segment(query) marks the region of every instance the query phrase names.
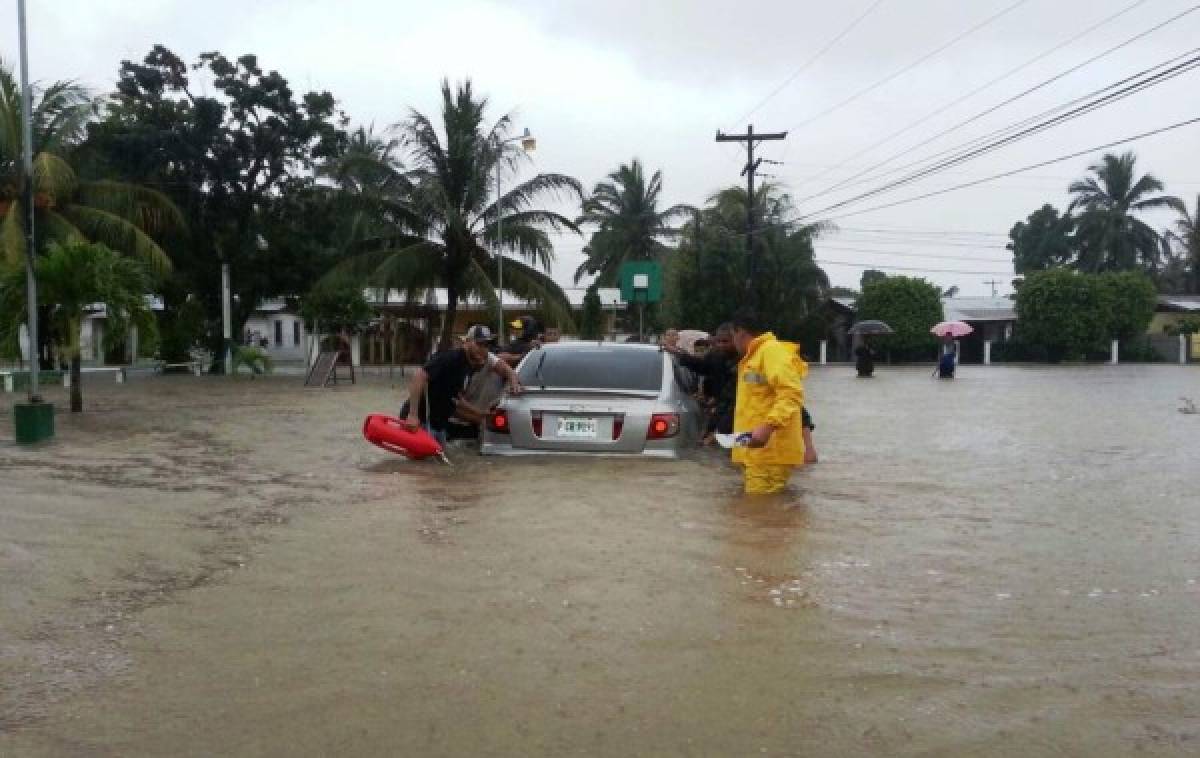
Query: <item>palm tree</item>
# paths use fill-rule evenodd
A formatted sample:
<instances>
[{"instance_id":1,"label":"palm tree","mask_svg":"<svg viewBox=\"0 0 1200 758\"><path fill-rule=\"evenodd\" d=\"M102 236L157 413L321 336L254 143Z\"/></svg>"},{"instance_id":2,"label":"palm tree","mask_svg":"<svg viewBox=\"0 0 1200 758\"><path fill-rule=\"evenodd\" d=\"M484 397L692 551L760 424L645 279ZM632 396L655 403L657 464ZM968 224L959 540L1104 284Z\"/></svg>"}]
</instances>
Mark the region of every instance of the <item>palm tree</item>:
<instances>
[{"instance_id":1,"label":"palm tree","mask_svg":"<svg viewBox=\"0 0 1200 758\"><path fill-rule=\"evenodd\" d=\"M71 82L59 82L32 93L33 196L38 253L51 244L78 244L94 240L146 262L155 273L164 274L171 266L168 256L151 235L172 228L184 228L182 214L164 195L148 188L115 181L81 181L68 160L81 143L96 109L86 90ZM21 112L21 91L10 67L0 60L0 266L19 266L26 255L24 192L27 180L22 158L24 123ZM38 355L55 335L48 329L39 331Z\"/></svg>"},{"instance_id":2,"label":"palm tree","mask_svg":"<svg viewBox=\"0 0 1200 758\"><path fill-rule=\"evenodd\" d=\"M1068 190L1074 196L1068 212L1080 211L1076 235L1079 251L1078 267L1086 271L1127 270L1143 265L1149 270L1155 270L1160 250L1158 233L1134 214L1139 212L1159 208L1179 208L1179 199L1159 194L1165 188L1162 182L1149 174L1137 178L1135 168L1136 158L1131 151L1121 155L1105 154L1100 163L1088 167L1095 175L1071 183Z\"/></svg>"},{"instance_id":3,"label":"palm tree","mask_svg":"<svg viewBox=\"0 0 1200 758\"><path fill-rule=\"evenodd\" d=\"M151 288L152 276L146 264L118 254L99 243L60 245L56 243L36 259L35 267L40 297L49 305L50 325L61 340L60 353L69 359L71 376L71 412L82 412L82 390L80 380L80 343L82 322L88 311L97 304L105 306L107 331L111 339L121 339L131 324L149 334L156 328L153 315L147 304L146 294ZM25 274L21 267L10 267L0 281L0 341L12 344L24 319L26 303Z\"/></svg>"},{"instance_id":4,"label":"palm tree","mask_svg":"<svg viewBox=\"0 0 1200 758\"><path fill-rule=\"evenodd\" d=\"M440 342L444 347L450 343L459 302L465 297L477 296L496 309L500 301L495 286L498 256L509 252L517 256L504 261L505 289L538 304L554 318L570 323L569 304L564 293L548 274L555 253L547 230L579 232L574 222L558 213L532 206L543 195L583 196L578 180L558 173L540 174L513 187L497 201L492 196L490 179L497 170L511 171L525 153L505 141L512 122L506 115L489 126L484 122L488 99L476 96L469 80L453 89L447 80L442 81L442 129L440 133L430 118L415 110L397 128L411 168L384 191L363 191L362 197L376 206L384 234L371 230L354 244L360 251L335 268L331 278L348 277L368 286L400 290L410 297L438 286L446 288L447 309ZM498 222L502 222L502 238L498 238Z\"/></svg>"},{"instance_id":5,"label":"palm tree","mask_svg":"<svg viewBox=\"0 0 1200 758\"><path fill-rule=\"evenodd\" d=\"M150 234L184 224L178 209L162 194L146 188L114 181L81 181L68 161L73 150L80 144L95 108L87 91L71 82L58 82L34 94L32 111L34 160L32 176L36 227L40 244L100 241L116 250L138 257L160 273L170 270L170 259ZM26 180L21 154L24 128L21 113L21 90L10 68L0 61L0 260L13 264L22 261L25 254L22 198Z\"/></svg>"},{"instance_id":6,"label":"palm tree","mask_svg":"<svg viewBox=\"0 0 1200 758\"><path fill-rule=\"evenodd\" d=\"M1183 249L1185 257L1187 272L1187 294L1200 294L1200 193L1196 199L1195 212L1190 212L1187 206L1181 201L1176 207L1181 217L1176 222L1175 229L1170 235L1179 242Z\"/></svg>"},{"instance_id":7,"label":"palm tree","mask_svg":"<svg viewBox=\"0 0 1200 758\"><path fill-rule=\"evenodd\" d=\"M677 237L681 230L672 225L675 221L696 214L694 207L680 204L659 212L658 205L662 187L662 171L655 171L647 182L641 161L635 157L629 164L623 164L608 176L608 181L597 183L582 207L582 214L575 222L580 225L594 225L598 228L584 252L587 258L576 270L574 277L576 283L586 276L594 275L599 286L612 286L616 283L620 266L627 261L661 261L670 250L660 239Z\"/></svg>"}]
</instances>

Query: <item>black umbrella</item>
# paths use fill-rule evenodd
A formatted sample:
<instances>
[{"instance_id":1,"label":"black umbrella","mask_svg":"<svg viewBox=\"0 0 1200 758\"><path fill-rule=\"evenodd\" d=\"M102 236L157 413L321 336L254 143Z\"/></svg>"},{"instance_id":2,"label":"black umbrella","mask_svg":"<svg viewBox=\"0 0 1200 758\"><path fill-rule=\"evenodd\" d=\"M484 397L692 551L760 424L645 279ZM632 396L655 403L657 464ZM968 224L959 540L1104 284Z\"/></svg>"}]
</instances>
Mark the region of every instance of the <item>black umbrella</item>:
<instances>
[{"instance_id":1,"label":"black umbrella","mask_svg":"<svg viewBox=\"0 0 1200 758\"><path fill-rule=\"evenodd\" d=\"M868 335L882 335L893 334L894 330L883 321L875 320L866 320L855 323L848 331L849 334Z\"/></svg>"}]
</instances>

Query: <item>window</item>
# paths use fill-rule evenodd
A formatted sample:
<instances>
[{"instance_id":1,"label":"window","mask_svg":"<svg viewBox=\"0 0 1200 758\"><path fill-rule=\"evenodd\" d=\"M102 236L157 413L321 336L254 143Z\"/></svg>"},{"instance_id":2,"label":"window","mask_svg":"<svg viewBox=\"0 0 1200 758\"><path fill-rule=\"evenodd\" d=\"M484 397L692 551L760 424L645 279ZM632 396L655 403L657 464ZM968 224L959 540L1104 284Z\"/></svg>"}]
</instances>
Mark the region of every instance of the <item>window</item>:
<instances>
[{"instance_id":1,"label":"window","mask_svg":"<svg viewBox=\"0 0 1200 758\"><path fill-rule=\"evenodd\" d=\"M297 346L301 345L301 326L300 321L296 320L297 321L293 321L293 344Z\"/></svg>"},{"instance_id":2,"label":"window","mask_svg":"<svg viewBox=\"0 0 1200 758\"><path fill-rule=\"evenodd\" d=\"M659 392L663 384L663 356L658 350L624 349L617 347L590 347L539 350L530 353L521 366L519 377L523 385L533 388L581 388L646 392Z\"/></svg>"},{"instance_id":3,"label":"window","mask_svg":"<svg viewBox=\"0 0 1200 758\"><path fill-rule=\"evenodd\" d=\"M274 325L274 344L277 346L282 346L283 342L283 322L280 320L275 320Z\"/></svg>"}]
</instances>

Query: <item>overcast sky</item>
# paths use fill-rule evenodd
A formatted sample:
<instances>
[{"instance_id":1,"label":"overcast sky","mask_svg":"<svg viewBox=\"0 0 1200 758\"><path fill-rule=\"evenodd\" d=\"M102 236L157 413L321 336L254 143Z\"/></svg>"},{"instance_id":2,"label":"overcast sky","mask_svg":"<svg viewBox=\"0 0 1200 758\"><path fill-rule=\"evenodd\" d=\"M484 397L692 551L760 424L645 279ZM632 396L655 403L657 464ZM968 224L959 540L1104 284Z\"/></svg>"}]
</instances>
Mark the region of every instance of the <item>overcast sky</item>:
<instances>
[{"instance_id":1,"label":"overcast sky","mask_svg":"<svg viewBox=\"0 0 1200 758\"><path fill-rule=\"evenodd\" d=\"M784 165L763 166L796 198L800 213L812 213L896 177L866 174L858 184L830 192L839 181L901 153L882 169L899 167L1052 108L1192 49L1200 35L1200 12L1195 12L1051 84L920 148L913 146L1192 7L1190 0L1144 0L1133 9L952 107L945 106L1043 54L1135 3L1131 0L865 0L734 3L724 0L548 0L408 2L401 0L284 1L28 0L33 79L76 78L100 91L110 88L121 59L139 59L157 42L192 60L199 52L256 53L265 68L278 69L298 89L329 89L356 123L392 124L413 107L434 115L440 78L471 78L491 98L495 115L514 110L518 129L529 127L539 140L533 170L568 172L589 186L634 155L665 174L665 203L701 204L717 189L737 181L745 157L736 146L714 143L715 130L789 131L786 141L766 143L759 153ZM1046 201L1065 207L1068 181L1087 172L1088 157L892 208L845 215L1073 152L1200 115L1200 73L1193 72L917 183L819 215L842 227L819 242L817 254L836 285L856 286L863 267L876 266L960 287L963 294L990 294L992 278L1008 293L1012 265L1003 245L1010 226ZM1141 169L1158 175L1171 193L1194 199L1200 188L1199 124L1133 143ZM1 0L0 55L16 63L15 0ZM559 244L556 278L568 285L584 242L570 237ZM876 148L863 150L938 110L942 112ZM860 22L826 52L816 55L856 20ZM1154 226L1165 227L1170 217L1155 216Z\"/></svg>"}]
</instances>

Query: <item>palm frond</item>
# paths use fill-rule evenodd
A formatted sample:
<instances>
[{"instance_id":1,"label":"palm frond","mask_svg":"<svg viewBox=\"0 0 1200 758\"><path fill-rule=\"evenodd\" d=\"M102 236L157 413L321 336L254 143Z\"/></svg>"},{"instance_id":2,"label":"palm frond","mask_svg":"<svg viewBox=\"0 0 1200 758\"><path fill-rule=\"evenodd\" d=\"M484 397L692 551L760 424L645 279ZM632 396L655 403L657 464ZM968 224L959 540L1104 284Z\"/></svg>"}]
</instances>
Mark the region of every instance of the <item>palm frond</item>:
<instances>
[{"instance_id":1,"label":"palm frond","mask_svg":"<svg viewBox=\"0 0 1200 758\"><path fill-rule=\"evenodd\" d=\"M43 151L34 156L33 167L33 175L34 189L35 193L48 195L57 204L66 203L76 190L78 183L75 173L66 160L55 154Z\"/></svg>"},{"instance_id":2,"label":"palm frond","mask_svg":"<svg viewBox=\"0 0 1200 758\"><path fill-rule=\"evenodd\" d=\"M143 261L157 274L165 274L172 269L170 258L158 243L134 224L109 211L75 204L58 209L60 214L83 233L88 239L104 243L115 250Z\"/></svg>"},{"instance_id":3,"label":"palm frond","mask_svg":"<svg viewBox=\"0 0 1200 758\"><path fill-rule=\"evenodd\" d=\"M151 234L186 229L186 221L180 209L164 194L154 189L130 183L107 180L80 183L75 198L78 203L116 215Z\"/></svg>"}]
</instances>

